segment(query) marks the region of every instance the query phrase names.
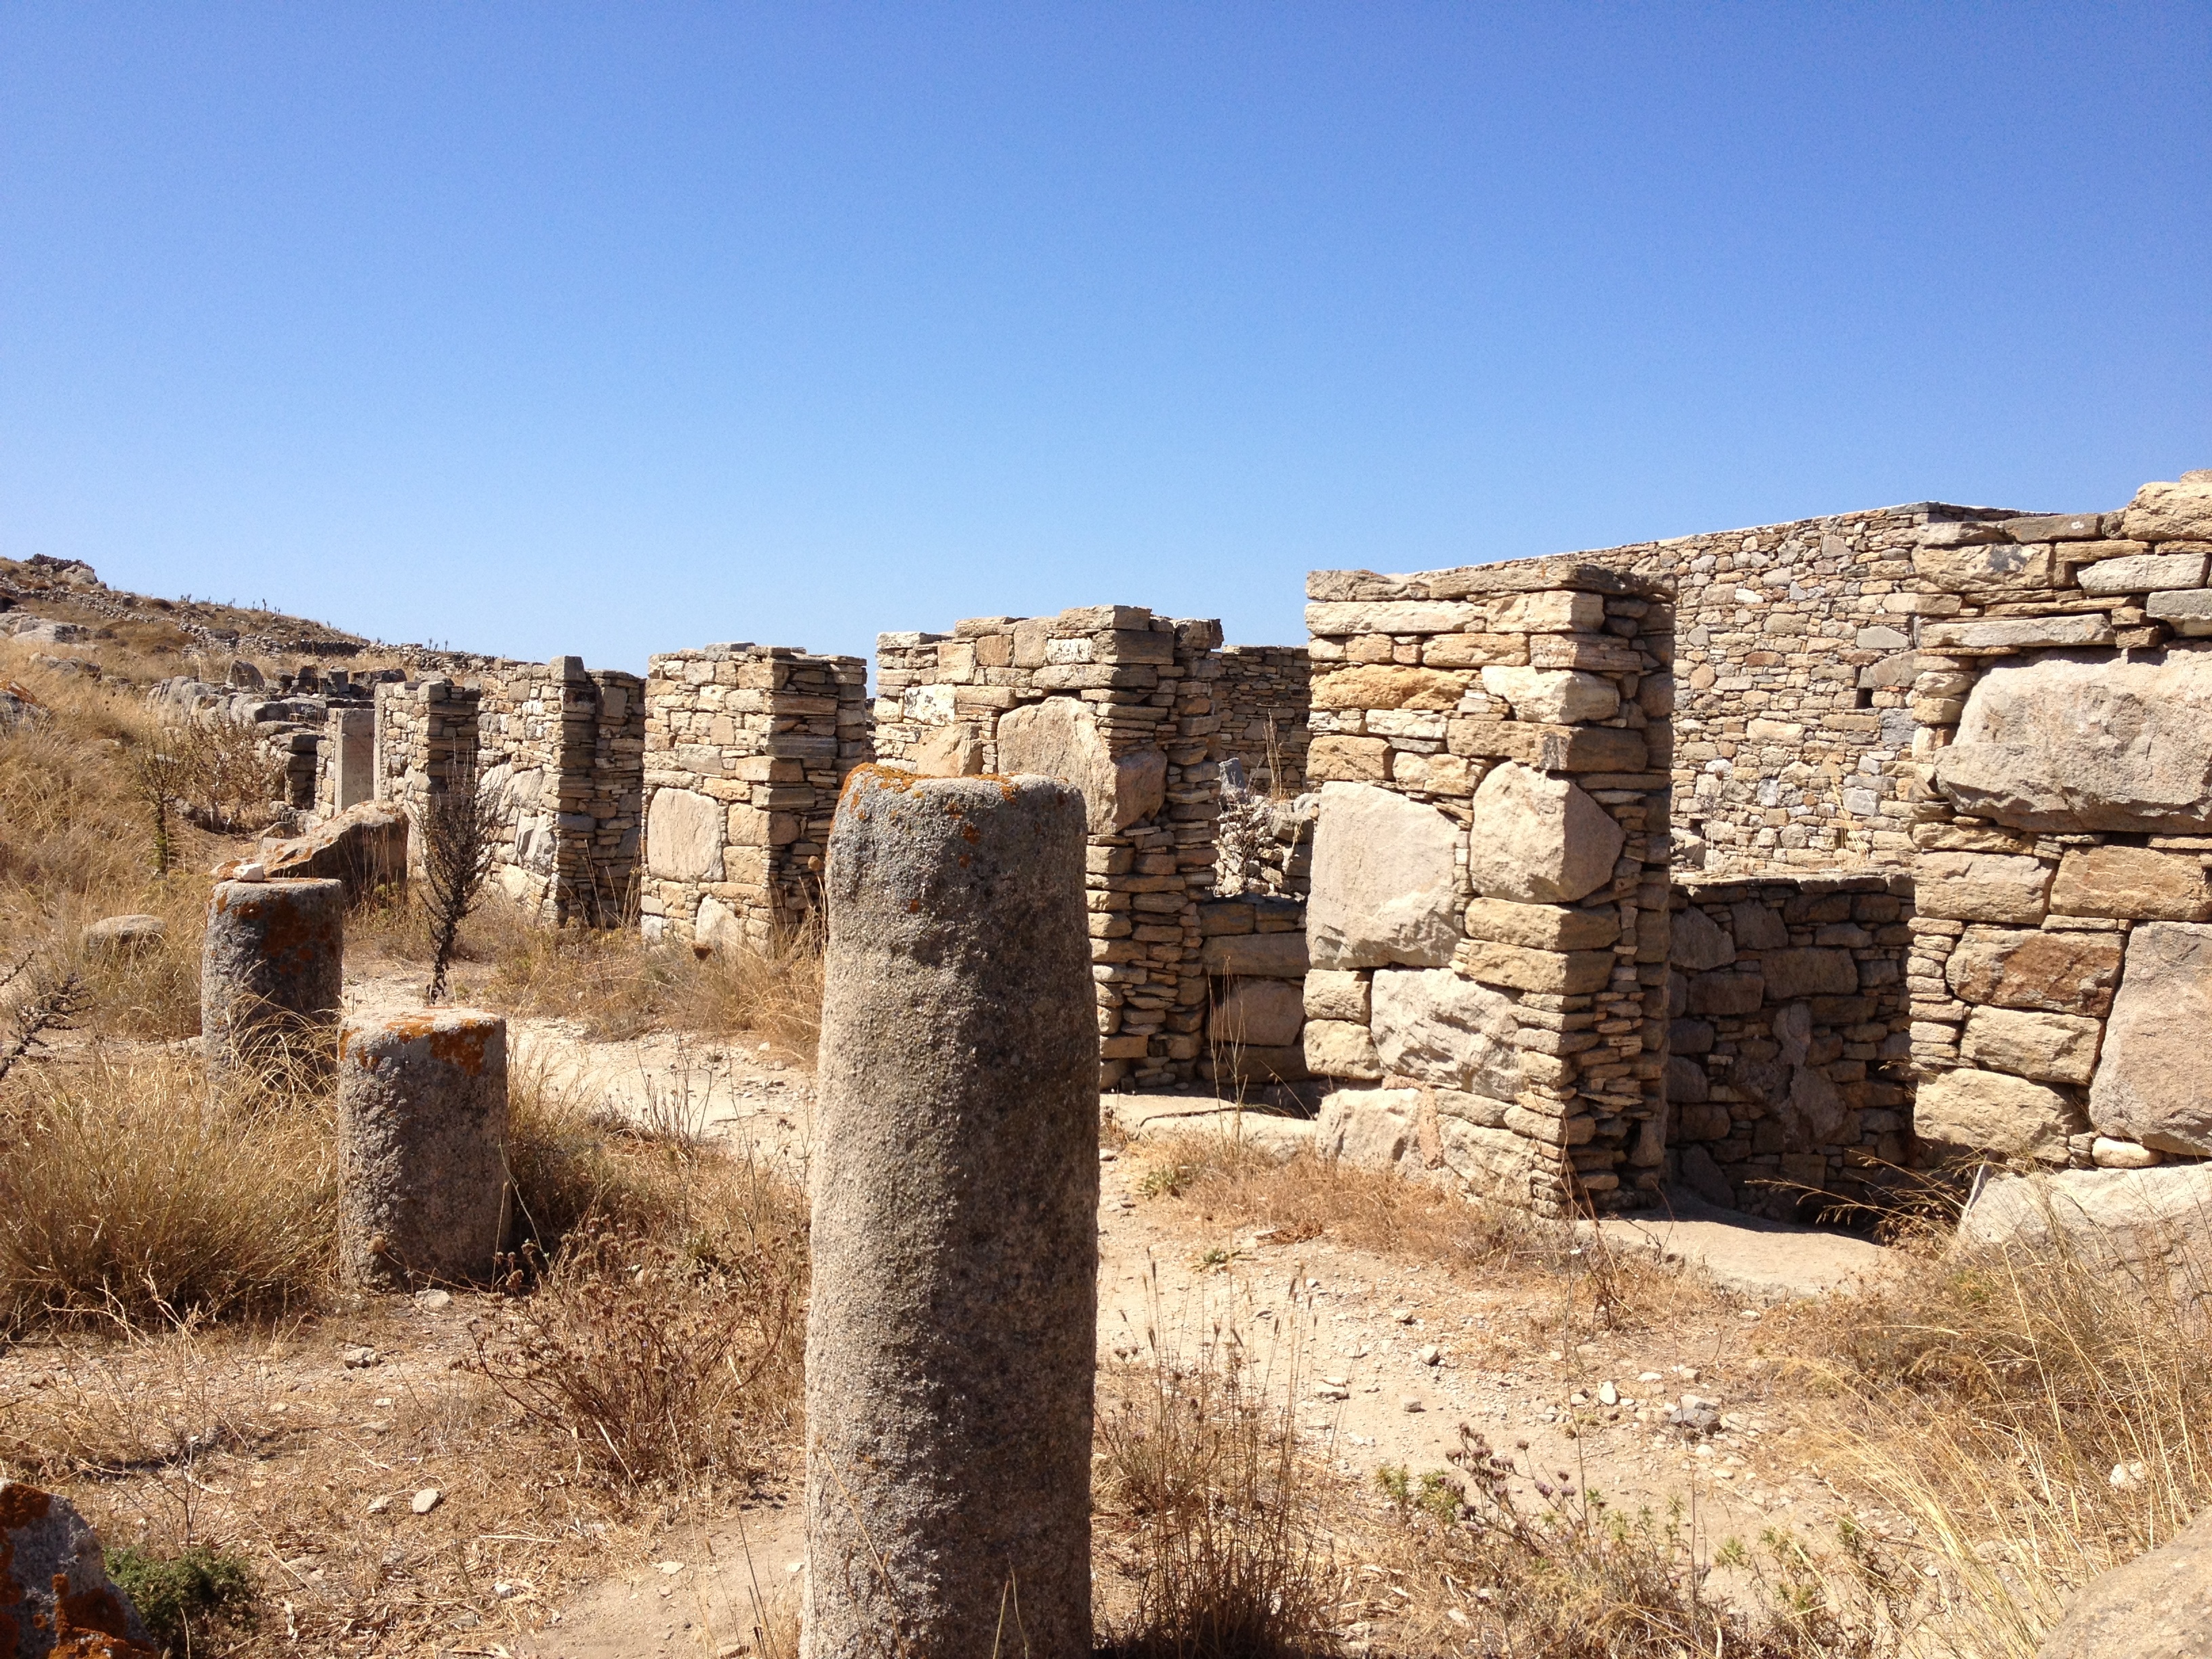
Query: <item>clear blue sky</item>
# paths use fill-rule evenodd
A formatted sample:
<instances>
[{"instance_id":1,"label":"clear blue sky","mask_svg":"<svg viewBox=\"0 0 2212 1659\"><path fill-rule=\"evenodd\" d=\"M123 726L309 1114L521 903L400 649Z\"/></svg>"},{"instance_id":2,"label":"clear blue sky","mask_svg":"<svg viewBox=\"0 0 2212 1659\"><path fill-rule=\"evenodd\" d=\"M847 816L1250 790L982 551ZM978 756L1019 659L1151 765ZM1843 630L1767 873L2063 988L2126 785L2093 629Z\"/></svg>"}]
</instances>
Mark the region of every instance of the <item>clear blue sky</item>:
<instances>
[{"instance_id":1,"label":"clear blue sky","mask_svg":"<svg viewBox=\"0 0 2212 1659\"><path fill-rule=\"evenodd\" d=\"M1929 497L2066 511L2119 506L2138 482L2212 464L2212 5L1074 5L28 4L0 9L0 553L84 557L117 586L270 604L382 635L639 668L647 652L737 637L866 653L877 631L1109 600L1224 619L1232 641L1295 641L1307 568L1411 569L1580 548Z\"/></svg>"}]
</instances>

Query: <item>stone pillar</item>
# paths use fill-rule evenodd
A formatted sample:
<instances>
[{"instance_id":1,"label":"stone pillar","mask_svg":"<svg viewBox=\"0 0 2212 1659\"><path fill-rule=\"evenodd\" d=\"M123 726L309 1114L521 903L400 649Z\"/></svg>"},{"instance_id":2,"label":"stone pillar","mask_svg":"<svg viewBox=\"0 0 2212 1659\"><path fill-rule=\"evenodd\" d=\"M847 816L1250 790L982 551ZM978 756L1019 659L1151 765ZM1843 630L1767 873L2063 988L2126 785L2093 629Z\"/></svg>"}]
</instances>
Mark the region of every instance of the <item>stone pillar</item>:
<instances>
[{"instance_id":1,"label":"stone pillar","mask_svg":"<svg viewBox=\"0 0 2212 1659\"><path fill-rule=\"evenodd\" d=\"M350 1285L390 1287L434 1281L465 1282L489 1279L504 1241L507 1210L505 1158L507 1109L505 1022L501 1017L475 1010L448 1008L349 1022L343 1033L339 1064L340 1248L343 1275Z\"/></svg>"},{"instance_id":2,"label":"stone pillar","mask_svg":"<svg viewBox=\"0 0 2212 1659\"><path fill-rule=\"evenodd\" d=\"M1084 894L1085 811L1079 790L1041 777L928 779L869 768L854 774L834 820L827 870L829 915L811 1243L814 1276L806 1357L808 1578L802 1653L818 1659L896 1651L921 1659L971 1659L994 1652L1076 1659L1091 1653L1090 1470L1096 1334L1097 1042Z\"/></svg>"},{"instance_id":3,"label":"stone pillar","mask_svg":"<svg viewBox=\"0 0 2212 1659\"><path fill-rule=\"evenodd\" d=\"M374 798L375 780L375 719L374 708L354 707L332 709L328 717L329 765L331 776L331 793L324 810L333 815Z\"/></svg>"},{"instance_id":4,"label":"stone pillar","mask_svg":"<svg viewBox=\"0 0 2212 1659\"><path fill-rule=\"evenodd\" d=\"M343 884L333 879L247 880L217 881L211 895L204 945L202 970L202 1032L210 1080L216 1087L242 1083L290 1056L304 1059L313 1069L327 1069L327 1055L319 1054L337 1024L342 998Z\"/></svg>"}]
</instances>

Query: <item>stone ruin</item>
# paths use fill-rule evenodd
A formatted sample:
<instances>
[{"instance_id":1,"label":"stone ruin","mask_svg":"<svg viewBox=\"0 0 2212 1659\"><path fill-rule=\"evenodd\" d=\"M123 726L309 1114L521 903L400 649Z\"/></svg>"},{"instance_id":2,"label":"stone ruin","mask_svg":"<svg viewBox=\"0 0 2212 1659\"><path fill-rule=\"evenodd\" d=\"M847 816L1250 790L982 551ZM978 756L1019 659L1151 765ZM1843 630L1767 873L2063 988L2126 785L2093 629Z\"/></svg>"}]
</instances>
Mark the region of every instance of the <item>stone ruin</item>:
<instances>
[{"instance_id":1,"label":"stone ruin","mask_svg":"<svg viewBox=\"0 0 2212 1659\"><path fill-rule=\"evenodd\" d=\"M1778 1215L1875 1203L1909 1171L1964 1156L2131 1168L2212 1154L2205 1067L2179 1048L2212 1012L2212 473L2189 473L2113 513L2057 515L1924 503L1540 559L1402 575L1316 572L1305 646L1222 647L1219 626L1114 605L879 636L872 705L865 660L742 644L656 655L644 682L562 659L375 687L373 710L322 689L312 802L324 817L368 797L405 806L469 766L505 785L513 805L501 884L547 921L629 926L702 950L764 943L817 917L830 823L844 781L868 762L941 777L1036 771L1076 781L1087 800L1085 888L1104 1089L1210 1083L1255 1102L1317 1103L1328 1145L1549 1212L1637 1206L1677 1183L1716 1202Z\"/></svg>"}]
</instances>

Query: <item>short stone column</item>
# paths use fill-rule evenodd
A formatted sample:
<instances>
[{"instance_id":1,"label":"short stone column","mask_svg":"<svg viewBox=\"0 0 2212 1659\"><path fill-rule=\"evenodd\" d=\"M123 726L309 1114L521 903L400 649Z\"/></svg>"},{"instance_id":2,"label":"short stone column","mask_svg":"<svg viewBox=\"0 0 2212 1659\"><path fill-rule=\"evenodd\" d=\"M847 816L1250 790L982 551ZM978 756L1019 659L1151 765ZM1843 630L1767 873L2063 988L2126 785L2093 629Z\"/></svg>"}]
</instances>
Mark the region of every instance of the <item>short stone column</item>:
<instances>
[{"instance_id":1,"label":"short stone column","mask_svg":"<svg viewBox=\"0 0 2212 1659\"><path fill-rule=\"evenodd\" d=\"M329 1042L339 1021L343 985L343 884L335 879L228 880L216 882L210 902L202 961L202 1034L210 1083L218 1090L255 1084L281 1067L298 1064L313 1074L328 1075Z\"/></svg>"},{"instance_id":2,"label":"short stone column","mask_svg":"<svg viewBox=\"0 0 2212 1659\"><path fill-rule=\"evenodd\" d=\"M872 767L855 772L836 813L827 865L829 926L813 1172L812 1286L806 1358L808 1572L801 1652L813 1659L898 1652L922 1659L975 1659L994 1652L1075 1659L1091 1653L1090 1485L1096 1336L1097 1050L1084 895L1085 810L1078 789L1039 777L929 779Z\"/></svg>"},{"instance_id":3,"label":"short stone column","mask_svg":"<svg viewBox=\"0 0 2212 1659\"><path fill-rule=\"evenodd\" d=\"M446 1008L348 1022L342 1037L339 1061L340 1255L343 1277L352 1285L390 1288L432 1282L481 1282L489 1277L505 1239L508 1208L505 1159L507 1115L506 1025L501 1017L471 1009Z\"/></svg>"}]
</instances>

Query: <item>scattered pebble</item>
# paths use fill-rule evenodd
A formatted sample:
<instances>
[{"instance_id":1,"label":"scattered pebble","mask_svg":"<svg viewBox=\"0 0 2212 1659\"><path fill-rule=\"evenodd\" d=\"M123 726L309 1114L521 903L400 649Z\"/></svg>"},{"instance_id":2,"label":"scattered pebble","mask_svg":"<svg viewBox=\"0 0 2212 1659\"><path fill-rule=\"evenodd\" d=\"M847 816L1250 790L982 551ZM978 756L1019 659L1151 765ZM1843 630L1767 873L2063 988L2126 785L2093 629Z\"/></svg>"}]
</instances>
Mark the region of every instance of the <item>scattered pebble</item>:
<instances>
[{"instance_id":1,"label":"scattered pebble","mask_svg":"<svg viewBox=\"0 0 2212 1659\"><path fill-rule=\"evenodd\" d=\"M341 1356L343 1366L347 1369L362 1369L373 1367L380 1363L380 1357L374 1348L356 1346L345 1348Z\"/></svg>"},{"instance_id":2,"label":"scattered pebble","mask_svg":"<svg viewBox=\"0 0 2212 1659\"><path fill-rule=\"evenodd\" d=\"M1397 1308L1391 1310L1390 1316L1395 1322L1403 1325L1410 1325L1416 1322L1416 1316L1413 1310L1407 1308Z\"/></svg>"},{"instance_id":3,"label":"scattered pebble","mask_svg":"<svg viewBox=\"0 0 2212 1659\"><path fill-rule=\"evenodd\" d=\"M1402 1411L1410 1413L1420 1413L1425 1410L1425 1404L1419 1396L1408 1395L1401 1399L1401 1404Z\"/></svg>"},{"instance_id":4,"label":"scattered pebble","mask_svg":"<svg viewBox=\"0 0 2212 1659\"><path fill-rule=\"evenodd\" d=\"M1608 1407L1620 1403L1620 1396L1613 1382L1607 1380L1600 1384L1597 1398L1600 1403Z\"/></svg>"},{"instance_id":5,"label":"scattered pebble","mask_svg":"<svg viewBox=\"0 0 2212 1659\"><path fill-rule=\"evenodd\" d=\"M380 1496L371 1499L368 1505L366 1512L372 1515L386 1513L389 1509L392 1501L389 1496Z\"/></svg>"},{"instance_id":6,"label":"scattered pebble","mask_svg":"<svg viewBox=\"0 0 2212 1659\"><path fill-rule=\"evenodd\" d=\"M1416 1358L1423 1364L1432 1366L1439 1365L1442 1357L1440 1350L1435 1345L1427 1345L1417 1350Z\"/></svg>"},{"instance_id":7,"label":"scattered pebble","mask_svg":"<svg viewBox=\"0 0 2212 1659\"><path fill-rule=\"evenodd\" d=\"M2117 1490L2131 1490L2145 1484L2148 1478L2148 1465L2141 1461L2115 1464L2108 1477L2109 1486Z\"/></svg>"},{"instance_id":8,"label":"scattered pebble","mask_svg":"<svg viewBox=\"0 0 2212 1659\"><path fill-rule=\"evenodd\" d=\"M414 1298L416 1304L423 1310L433 1312L441 1311L450 1306L453 1299L450 1292L437 1289L430 1289L418 1292Z\"/></svg>"},{"instance_id":9,"label":"scattered pebble","mask_svg":"<svg viewBox=\"0 0 2212 1659\"><path fill-rule=\"evenodd\" d=\"M657 1570L665 1574L672 1575L680 1573L684 1570L686 1564L678 1560L664 1560L655 1564Z\"/></svg>"},{"instance_id":10,"label":"scattered pebble","mask_svg":"<svg viewBox=\"0 0 2212 1659\"><path fill-rule=\"evenodd\" d=\"M434 1487L426 1487L415 1493L410 1504L413 1512L417 1515L427 1515L441 1502L442 1494L440 1489Z\"/></svg>"}]
</instances>

